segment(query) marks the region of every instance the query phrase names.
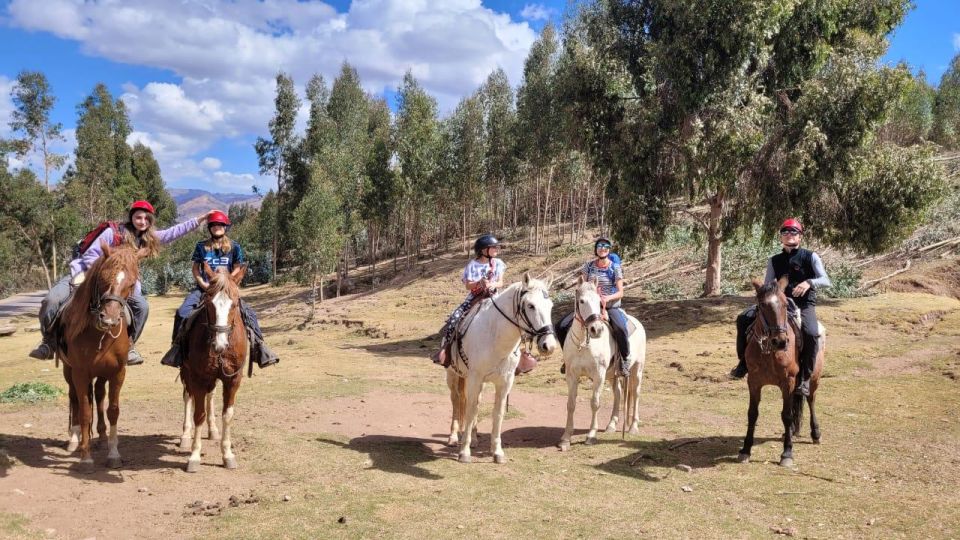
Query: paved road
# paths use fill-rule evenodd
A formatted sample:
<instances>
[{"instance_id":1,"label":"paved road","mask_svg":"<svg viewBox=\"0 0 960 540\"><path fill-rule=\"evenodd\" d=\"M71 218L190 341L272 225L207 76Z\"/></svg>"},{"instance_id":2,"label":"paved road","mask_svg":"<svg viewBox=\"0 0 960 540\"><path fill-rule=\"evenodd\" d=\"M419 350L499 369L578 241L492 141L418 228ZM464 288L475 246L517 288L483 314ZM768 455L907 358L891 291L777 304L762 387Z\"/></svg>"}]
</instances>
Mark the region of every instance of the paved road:
<instances>
[{"instance_id":1,"label":"paved road","mask_svg":"<svg viewBox=\"0 0 960 540\"><path fill-rule=\"evenodd\" d=\"M47 291L45 290L25 293L12 296L8 298L0 300L0 318L14 317L21 315L37 313L41 302Z\"/></svg>"}]
</instances>

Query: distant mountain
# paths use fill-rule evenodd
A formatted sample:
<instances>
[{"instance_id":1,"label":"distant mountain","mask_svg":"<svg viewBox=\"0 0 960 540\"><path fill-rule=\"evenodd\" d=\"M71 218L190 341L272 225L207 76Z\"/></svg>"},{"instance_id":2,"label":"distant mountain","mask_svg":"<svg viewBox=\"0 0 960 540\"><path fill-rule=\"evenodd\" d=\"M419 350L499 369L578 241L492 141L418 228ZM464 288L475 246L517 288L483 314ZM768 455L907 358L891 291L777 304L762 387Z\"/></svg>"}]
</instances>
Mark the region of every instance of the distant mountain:
<instances>
[{"instance_id":1,"label":"distant mountain","mask_svg":"<svg viewBox=\"0 0 960 540\"><path fill-rule=\"evenodd\" d=\"M198 189L169 189L168 191L177 205L178 215L177 220L181 222L204 213L212 209L219 209L228 212L229 206L247 204L259 208L261 203L261 198L252 194L222 193L211 193L207 191Z\"/></svg>"}]
</instances>

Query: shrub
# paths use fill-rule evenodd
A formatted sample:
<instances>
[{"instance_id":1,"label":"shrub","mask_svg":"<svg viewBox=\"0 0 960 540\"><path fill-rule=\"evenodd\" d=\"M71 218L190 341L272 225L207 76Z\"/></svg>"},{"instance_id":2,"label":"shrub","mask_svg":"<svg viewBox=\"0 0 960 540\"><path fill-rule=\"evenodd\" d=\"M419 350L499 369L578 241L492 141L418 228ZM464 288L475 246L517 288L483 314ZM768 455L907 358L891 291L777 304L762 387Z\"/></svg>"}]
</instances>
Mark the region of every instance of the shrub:
<instances>
[{"instance_id":1,"label":"shrub","mask_svg":"<svg viewBox=\"0 0 960 540\"><path fill-rule=\"evenodd\" d=\"M822 290L824 295L833 298L851 298L862 296L863 292L859 290L861 276L863 275L861 270L845 263L839 263L830 273L831 276L832 286Z\"/></svg>"},{"instance_id":2,"label":"shrub","mask_svg":"<svg viewBox=\"0 0 960 540\"><path fill-rule=\"evenodd\" d=\"M42 401L54 399L63 393L59 389L48 384L40 382L33 382L29 383L19 383L9 388L0 394L0 403L34 403Z\"/></svg>"}]
</instances>

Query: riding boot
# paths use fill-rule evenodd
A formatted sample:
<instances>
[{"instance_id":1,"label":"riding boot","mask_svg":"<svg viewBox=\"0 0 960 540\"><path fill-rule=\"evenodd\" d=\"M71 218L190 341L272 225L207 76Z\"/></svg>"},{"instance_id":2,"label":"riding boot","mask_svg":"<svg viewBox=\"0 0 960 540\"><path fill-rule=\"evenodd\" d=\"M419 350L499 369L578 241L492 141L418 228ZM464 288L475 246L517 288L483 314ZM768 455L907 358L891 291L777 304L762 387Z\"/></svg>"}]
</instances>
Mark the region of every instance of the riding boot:
<instances>
[{"instance_id":1,"label":"riding boot","mask_svg":"<svg viewBox=\"0 0 960 540\"><path fill-rule=\"evenodd\" d=\"M270 366L279 362L279 357L275 352L271 350L263 340L255 338L253 342L251 342L251 356L257 363L261 369Z\"/></svg>"},{"instance_id":2,"label":"riding boot","mask_svg":"<svg viewBox=\"0 0 960 540\"><path fill-rule=\"evenodd\" d=\"M729 376L734 379L740 379L747 375L748 369L744 358L740 358L737 365L730 371Z\"/></svg>"},{"instance_id":3,"label":"riding boot","mask_svg":"<svg viewBox=\"0 0 960 540\"><path fill-rule=\"evenodd\" d=\"M179 337L173 341L169 350L164 355L161 360L161 365L177 368L181 367L182 363L181 347Z\"/></svg>"},{"instance_id":4,"label":"riding boot","mask_svg":"<svg viewBox=\"0 0 960 540\"><path fill-rule=\"evenodd\" d=\"M750 307L737 316L736 325L737 332L736 339L736 351L738 359L738 364L730 371L729 376L735 379L740 379L747 375L748 369L745 360L745 353L747 345L747 329L755 318L755 307Z\"/></svg>"},{"instance_id":5,"label":"riding boot","mask_svg":"<svg viewBox=\"0 0 960 540\"><path fill-rule=\"evenodd\" d=\"M800 364L800 370L798 374L798 382L794 392L797 395L810 396L810 383L816 359L818 342L817 341L818 337L804 333L803 335L804 343L804 347L801 353Z\"/></svg>"},{"instance_id":6,"label":"riding boot","mask_svg":"<svg viewBox=\"0 0 960 540\"><path fill-rule=\"evenodd\" d=\"M47 336L43 336L41 343L28 354L29 357L42 360L49 360L54 358L55 353L55 349L52 338Z\"/></svg>"}]
</instances>

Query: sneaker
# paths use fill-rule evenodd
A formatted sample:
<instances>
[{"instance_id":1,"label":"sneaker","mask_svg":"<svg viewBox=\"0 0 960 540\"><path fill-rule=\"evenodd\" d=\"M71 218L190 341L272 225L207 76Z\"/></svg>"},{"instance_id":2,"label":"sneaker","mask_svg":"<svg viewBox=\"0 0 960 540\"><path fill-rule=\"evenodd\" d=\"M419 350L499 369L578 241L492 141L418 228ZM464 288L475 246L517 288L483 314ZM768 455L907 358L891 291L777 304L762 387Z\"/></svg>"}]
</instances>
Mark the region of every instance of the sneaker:
<instances>
[{"instance_id":1,"label":"sneaker","mask_svg":"<svg viewBox=\"0 0 960 540\"><path fill-rule=\"evenodd\" d=\"M729 376L734 379L740 379L747 375L748 371L745 361L741 361L730 371Z\"/></svg>"},{"instance_id":2,"label":"sneaker","mask_svg":"<svg viewBox=\"0 0 960 540\"><path fill-rule=\"evenodd\" d=\"M799 382L796 386L794 391L794 395L801 395L805 397L809 397L810 393L810 382L808 377Z\"/></svg>"},{"instance_id":3,"label":"sneaker","mask_svg":"<svg viewBox=\"0 0 960 540\"><path fill-rule=\"evenodd\" d=\"M129 351L126 365L130 366L143 364L144 360L140 354L132 345Z\"/></svg>"},{"instance_id":4,"label":"sneaker","mask_svg":"<svg viewBox=\"0 0 960 540\"><path fill-rule=\"evenodd\" d=\"M55 352L53 347L45 341L42 341L37 347L28 354L30 358L31 357L36 359L45 360L53 359Z\"/></svg>"}]
</instances>

